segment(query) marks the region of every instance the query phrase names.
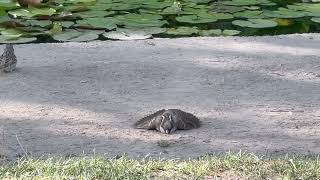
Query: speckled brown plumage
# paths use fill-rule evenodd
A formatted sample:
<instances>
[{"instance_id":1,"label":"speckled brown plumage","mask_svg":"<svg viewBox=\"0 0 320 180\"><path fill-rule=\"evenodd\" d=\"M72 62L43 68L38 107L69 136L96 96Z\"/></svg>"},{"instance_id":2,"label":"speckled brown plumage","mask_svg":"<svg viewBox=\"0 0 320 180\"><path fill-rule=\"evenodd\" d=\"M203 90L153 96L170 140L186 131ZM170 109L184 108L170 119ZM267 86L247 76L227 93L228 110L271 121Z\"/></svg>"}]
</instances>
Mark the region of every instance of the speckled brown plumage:
<instances>
[{"instance_id":1,"label":"speckled brown plumage","mask_svg":"<svg viewBox=\"0 0 320 180\"><path fill-rule=\"evenodd\" d=\"M177 130L186 130L200 127L200 121L197 117L190 113L188 113L178 109L169 109L167 110L163 109L158 111L139 120L139 121L135 123L136 128L143 129L153 130L157 130L163 133L169 134L174 132Z\"/></svg>"},{"instance_id":2,"label":"speckled brown plumage","mask_svg":"<svg viewBox=\"0 0 320 180\"><path fill-rule=\"evenodd\" d=\"M0 71L5 72L11 72L15 70L17 62L17 59L14 53L14 49L12 44L6 44L3 54L0 57Z\"/></svg>"}]
</instances>

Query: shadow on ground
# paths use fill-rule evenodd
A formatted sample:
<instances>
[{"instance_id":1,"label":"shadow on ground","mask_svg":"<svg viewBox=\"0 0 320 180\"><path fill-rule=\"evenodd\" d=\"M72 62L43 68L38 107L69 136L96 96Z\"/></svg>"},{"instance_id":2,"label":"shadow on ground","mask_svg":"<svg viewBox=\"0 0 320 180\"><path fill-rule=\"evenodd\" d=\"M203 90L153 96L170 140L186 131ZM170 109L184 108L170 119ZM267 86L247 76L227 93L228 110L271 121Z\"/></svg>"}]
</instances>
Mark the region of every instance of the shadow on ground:
<instances>
[{"instance_id":1,"label":"shadow on ground","mask_svg":"<svg viewBox=\"0 0 320 180\"><path fill-rule=\"evenodd\" d=\"M204 39L198 38L153 40L132 42L114 42L50 44L20 45L15 48L19 61L19 68L17 72L0 77L0 122L3 136L0 141L4 154L13 158L24 153L24 149L35 156L50 154L62 156L85 154L106 154L110 156L126 153L132 157L156 156L167 157L197 157L206 153L222 153L229 150L235 151L244 150L265 155L273 155L289 153L319 153L320 87L320 45L313 40L299 35L279 38L275 37L241 38L220 38ZM179 108L199 116L203 123L201 128L188 131L181 131L171 135L164 135L156 132L133 129L132 125L136 120L161 108ZM161 148L156 143L161 139L169 141L172 145L167 148Z\"/></svg>"}]
</instances>

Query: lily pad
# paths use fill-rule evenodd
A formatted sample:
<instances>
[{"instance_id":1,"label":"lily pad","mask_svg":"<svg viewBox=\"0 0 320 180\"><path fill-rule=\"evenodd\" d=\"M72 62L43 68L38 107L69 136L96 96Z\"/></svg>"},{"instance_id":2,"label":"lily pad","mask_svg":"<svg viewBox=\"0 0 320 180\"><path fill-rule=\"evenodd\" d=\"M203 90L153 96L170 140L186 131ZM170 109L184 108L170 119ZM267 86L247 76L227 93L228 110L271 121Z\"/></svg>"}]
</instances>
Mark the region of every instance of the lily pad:
<instances>
[{"instance_id":1,"label":"lily pad","mask_svg":"<svg viewBox=\"0 0 320 180\"><path fill-rule=\"evenodd\" d=\"M20 30L12 28L7 28L9 29L2 29L1 32L1 36L7 40L12 40L17 39L25 34L24 33L24 32Z\"/></svg>"},{"instance_id":2,"label":"lily pad","mask_svg":"<svg viewBox=\"0 0 320 180\"><path fill-rule=\"evenodd\" d=\"M237 35L241 33L241 31L235 30L223 30L222 35L227 36L233 36Z\"/></svg>"},{"instance_id":3,"label":"lily pad","mask_svg":"<svg viewBox=\"0 0 320 180\"><path fill-rule=\"evenodd\" d=\"M241 33L241 31L235 30L226 30L216 29L212 29L210 30L204 30L200 31L199 35L200 34L202 36L232 36L237 35Z\"/></svg>"},{"instance_id":4,"label":"lily pad","mask_svg":"<svg viewBox=\"0 0 320 180\"><path fill-rule=\"evenodd\" d=\"M149 0L147 1L142 1L141 5L140 6L141 8L150 9L162 9L168 7L172 5L172 1L153 1Z\"/></svg>"},{"instance_id":5,"label":"lily pad","mask_svg":"<svg viewBox=\"0 0 320 180\"><path fill-rule=\"evenodd\" d=\"M153 28L134 29L127 29L119 28L115 31L112 31L104 33L103 36L110 39L123 40L135 40L146 39L151 38L153 34L157 34L162 33L166 31L166 29L153 27Z\"/></svg>"},{"instance_id":6,"label":"lily pad","mask_svg":"<svg viewBox=\"0 0 320 180\"><path fill-rule=\"evenodd\" d=\"M84 4L80 3L82 4L78 4L70 5L65 6L66 11L73 12L73 13L76 12L80 12L89 10L88 6Z\"/></svg>"},{"instance_id":7,"label":"lily pad","mask_svg":"<svg viewBox=\"0 0 320 180\"><path fill-rule=\"evenodd\" d=\"M224 13L211 13L203 11L201 11L196 14L197 15L187 15L175 17L178 22L189 23L195 24L200 23L208 23L215 22L220 19L230 19L234 17L230 14Z\"/></svg>"},{"instance_id":8,"label":"lily pad","mask_svg":"<svg viewBox=\"0 0 320 180\"><path fill-rule=\"evenodd\" d=\"M232 17L234 16L228 13L217 13L211 12L207 14L211 17L214 17L220 20L230 19L234 18ZM200 16L206 16L206 12L205 14L197 14Z\"/></svg>"},{"instance_id":9,"label":"lily pad","mask_svg":"<svg viewBox=\"0 0 320 180\"><path fill-rule=\"evenodd\" d=\"M15 17L31 17L43 15L50 16L55 14L56 12L56 10L52 8L40 8L30 7L27 9L18 9L7 12Z\"/></svg>"},{"instance_id":10,"label":"lily pad","mask_svg":"<svg viewBox=\"0 0 320 180\"><path fill-rule=\"evenodd\" d=\"M197 34L199 33L199 29L196 27L188 27L180 26L182 27L174 28L168 28L166 32L166 33L170 35L185 36L196 34Z\"/></svg>"},{"instance_id":11,"label":"lily pad","mask_svg":"<svg viewBox=\"0 0 320 180\"><path fill-rule=\"evenodd\" d=\"M6 11L1 9L0 10L0 16L2 16L7 15Z\"/></svg>"},{"instance_id":12,"label":"lily pad","mask_svg":"<svg viewBox=\"0 0 320 180\"><path fill-rule=\"evenodd\" d=\"M236 6L226 5L219 3L213 3L211 9L211 11L216 12L221 12L232 13L239 12L245 10L245 7L243 6Z\"/></svg>"},{"instance_id":13,"label":"lily pad","mask_svg":"<svg viewBox=\"0 0 320 180\"><path fill-rule=\"evenodd\" d=\"M161 15L149 14L141 14L129 13L131 14L121 15L123 16L118 16L118 18L124 18L132 20L159 20L163 18Z\"/></svg>"},{"instance_id":14,"label":"lily pad","mask_svg":"<svg viewBox=\"0 0 320 180\"><path fill-rule=\"evenodd\" d=\"M24 43L34 41L38 39L34 37L30 37L30 34L27 33L22 31L22 30L11 28L2 28L1 31L0 39L0 43Z\"/></svg>"},{"instance_id":15,"label":"lily pad","mask_svg":"<svg viewBox=\"0 0 320 180\"><path fill-rule=\"evenodd\" d=\"M68 28L75 24L74 22L70 21L62 21L61 23L62 27Z\"/></svg>"},{"instance_id":16,"label":"lily pad","mask_svg":"<svg viewBox=\"0 0 320 180\"><path fill-rule=\"evenodd\" d=\"M54 39L58 41L67 41L65 42L72 41L81 42L85 41L89 41L97 39L100 36L96 33L92 32L82 32L74 30L69 30L62 32L53 36L53 40Z\"/></svg>"},{"instance_id":17,"label":"lily pad","mask_svg":"<svg viewBox=\"0 0 320 180\"><path fill-rule=\"evenodd\" d=\"M212 29L210 30L203 30L198 33L202 36L218 36L222 35L222 30L220 29Z\"/></svg>"},{"instance_id":18,"label":"lily pad","mask_svg":"<svg viewBox=\"0 0 320 180\"><path fill-rule=\"evenodd\" d=\"M318 23L320 23L320 17L315 17L311 18L311 21Z\"/></svg>"},{"instance_id":19,"label":"lily pad","mask_svg":"<svg viewBox=\"0 0 320 180\"><path fill-rule=\"evenodd\" d=\"M94 33L88 32L87 33L83 33L79 36L75 38L71 39L71 41L76 42L84 42L91 41L97 39L98 39L99 35Z\"/></svg>"},{"instance_id":20,"label":"lily pad","mask_svg":"<svg viewBox=\"0 0 320 180\"><path fill-rule=\"evenodd\" d=\"M320 16L320 3L297 3L293 5L287 5L288 9L300 12L302 11L304 12L306 16Z\"/></svg>"},{"instance_id":21,"label":"lily pad","mask_svg":"<svg viewBox=\"0 0 320 180\"><path fill-rule=\"evenodd\" d=\"M276 5L276 4L270 1L266 0L232 0L230 1L222 1L221 3L225 5L237 6L241 6L256 5L264 5L271 6Z\"/></svg>"},{"instance_id":22,"label":"lily pad","mask_svg":"<svg viewBox=\"0 0 320 180\"><path fill-rule=\"evenodd\" d=\"M258 6L246 6L245 9L250 10L257 10L262 9Z\"/></svg>"},{"instance_id":23,"label":"lily pad","mask_svg":"<svg viewBox=\"0 0 320 180\"><path fill-rule=\"evenodd\" d=\"M11 0L1 0L0 3L0 9L3 10L10 10L19 8L20 6L18 3Z\"/></svg>"},{"instance_id":24,"label":"lily pad","mask_svg":"<svg viewBox=\"0 0 320 180\"><path fill-rule=\"evenodd\" d=\"M161 15L151 14L135 14L131 13L133 14L128 14L124 15L114 16L117 25L124 25L127 27L144 27L142 28L149 27L160 27L167 23L167 21L163 20Z\"/></svg>"},{"instance_id":25,"label":"lily pad","mask_svg":"<svg viewBox=\"0 0 320 180\"><path fill-rule=\"evenodd\" d=\"M32 42L37 40L37 38L33 37L20 37L16 39L8 39L4 36L0 35L0 43L8 44L12 43L16 44L21 43L25 43Z\"/></svg>"},{"instance_id":26,"label":"lily pad","mask_svg":"<svg viewBox=\"0 0 320 180\"><path fill-rule=\"evenodd\" d=\"M91 3L96 2L96 0L68 0L72 3Z\"/></svg>"},{"instance_id":27,"label":"lily pad","mask_svg":"<svg viewBox=\"0 0 320 180\"><path fill-rule=\"evenodd\" d=\"M108 4L102 3L97 3L91 6L88 6L88 8L92 11L102 11L111 10L112 6L112 3L106 3Z\"/></svg>"},{"instance_id":28,"label":"lily pad","mask_svg":"<svg viewBox=\"0 0 320 180\"><path fill-rule=\"evenodd\" d=\"M47 27L51 25L53 23L49 20L28 20L27 23L32 26L34 26Z\"/></svg>"},{"instance_id":29,"label":"lily pad","mask_svg":"<svg viewBox=\"0 0 320 180\"><path fill-rule=\"evenodd\" d=\"M115 11L86 11L82 12L74 13L73 16L80 17L83 19L97 17L104 17L115 14Z\"/></svg>"},{"instance_id":30,"label":"lily pad","mask_svg":"<svg viewBox=\"0 0 320 180\"><path fill-rule=\"evenodd\" d=\"M116 28L117 27L114 19L112 18L106 18L98 17L96 18L89 18L82 20L80 20L76 21L76 26L91 28L100 29L106 29L111 30Z\"/></svg>"},{"instance_id":31,"label":"lily pad","mask_svg":"<svg viewBox=\"0 0 320 180\"><path fill-rule=\"evenodd\" d=\"M137 9L141 7L138 5L129 4L125 3L113 3L111 7L111 10L123 11Z\"/></svg>"},{"instance_id":32,"label":"lily pad","mask_svg":"<svg viewBox=\"0 0 320 180\"><path fill-rule=\"evenodd\" d=\"M14 20L9 17L10 16L5 15L4 16L0 16L0 23L4 23L14 21Z\"/></svg>"},{"instance_id":33,"label":"lily pad","mask_svg":"<svg viewBox=\"0 0 320 180\"><path fill-rule=\"evenodd\" d=\"M113 31L104 33L103 36L109 39L124 40L139 40L151 38L153 36L150 34L146 34L142 32L138 31L134 32L126 31L116 30L118 31Z\"/></svg>"},{"instance_id":34,"label":"lily pad","mask_svg":"<svg viewBox=\"0 0 320 180\"><path fill-rule=\"evenodd\" d=\"M264 14L266 16L276 18L298 18L306 16L306 13L304 12L296 11L284 8L279 8L278 10L274 11L265 11Z\"/></svg>"},{"instance_id":35,"label":"lily pad","mask_svg":"<svg viewBox=\"0 0 320 180\"><path fill-rule=\"evenodd\" d=\"M215 22L219 19L211 18L213 17L209 18L202 17L195 15L184 15L186 16L182 16L176 17L176 19L178 22L189 23L193 24L202 23L210 23Z\"/></svg>"},{"instance_id":36,"label":"lily pad","mask_svg":"<svg viewBox=\"0 0 320 180\"><path fill-rule=\"evenodd\" d=\"M236 20L232 21L232 24L243 27L258 28L265 28L276 27L277 25L278 24L274 21L265 19L250 19L246 20Z\"/></svg>"},{"instance_id":37,"label":"lily pad","mask_svg":"<svg viewBox=\"0 0 320 180\"><path fill-rule=\"evenodd\" d=\"M186 2L190 2L198 4L206 4L215 0L185 0Z\"/></svg>"},{"instance_id":38,"label":"lily pad","mask_svg":"<svg viewBox=\"0 0 320 180\"><path fill-rule=\"evenodd\" d=\"M264 12L262 11L251 11L247 10L245 11L239 12L232 14L236 17L243 18L254 19L258 19L266 17L262 14Z\"/></svg>"}]
</instances>

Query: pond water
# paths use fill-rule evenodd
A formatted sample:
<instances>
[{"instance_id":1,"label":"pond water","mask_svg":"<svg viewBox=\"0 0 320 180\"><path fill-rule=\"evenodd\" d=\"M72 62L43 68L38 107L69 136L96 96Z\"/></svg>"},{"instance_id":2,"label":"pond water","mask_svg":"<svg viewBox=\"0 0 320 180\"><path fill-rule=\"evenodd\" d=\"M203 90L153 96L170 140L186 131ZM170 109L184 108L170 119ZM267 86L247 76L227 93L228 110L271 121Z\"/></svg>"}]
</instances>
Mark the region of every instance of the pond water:
<instances>
[{"instance_id":1,"label":"pond water","mask_svg":"<svg viewBox=\"0 0 320 180\"><path fill-rule=\"evenodd\" d=\"M61 41L89 41L98 39L103 40L113 39L117 40L144 39L154 37L175 37L198 36L230 36L237 35L242 36L265 35L272 35L296 33L320 32L320 0L289 0L285 1L281 0L221 0L217 1L207 0L91 0L51 0L42 3L35 7L20 7L18 3L13 2L10 0L0 0L0 43L54 42Z\"/></svg>"}]
</instances>

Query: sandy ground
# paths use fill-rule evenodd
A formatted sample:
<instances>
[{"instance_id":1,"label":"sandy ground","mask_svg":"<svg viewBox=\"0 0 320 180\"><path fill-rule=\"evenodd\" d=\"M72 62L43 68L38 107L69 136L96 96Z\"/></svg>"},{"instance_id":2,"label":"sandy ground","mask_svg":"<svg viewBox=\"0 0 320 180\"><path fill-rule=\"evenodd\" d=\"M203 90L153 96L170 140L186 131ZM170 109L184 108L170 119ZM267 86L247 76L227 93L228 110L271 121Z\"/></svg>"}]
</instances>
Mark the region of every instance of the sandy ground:
<instances>
[{"instance_id":1,"label":"sandy ground","mask_svg":"<svg viewBox=\"0 0 320 180\"><path fill-rule=\"evenodd\" d=\"M105 154L110 157L125 153L132 157L143 157L147 156L177 158L197 157L206 153L218 153L243 150L264 155L281 155L287 153L298 153L307 154L320 153L320 34L307 34L271 37L251 37L158 39L142 41L114 41L82 43L16 45L15 49L18 59L18 70L14 73L2 75L0 81L0 154L13 158L22 155L26 152L37 157L44 155L73 156L81 154ZM167 135L152 131L133 129L132 124L138 119L161 108L177 108L196 114L202 121L202 128ZM172 146L165 148L159 147L157 143L160 139L169 141Z\"/></svg>"}]
</instances>

